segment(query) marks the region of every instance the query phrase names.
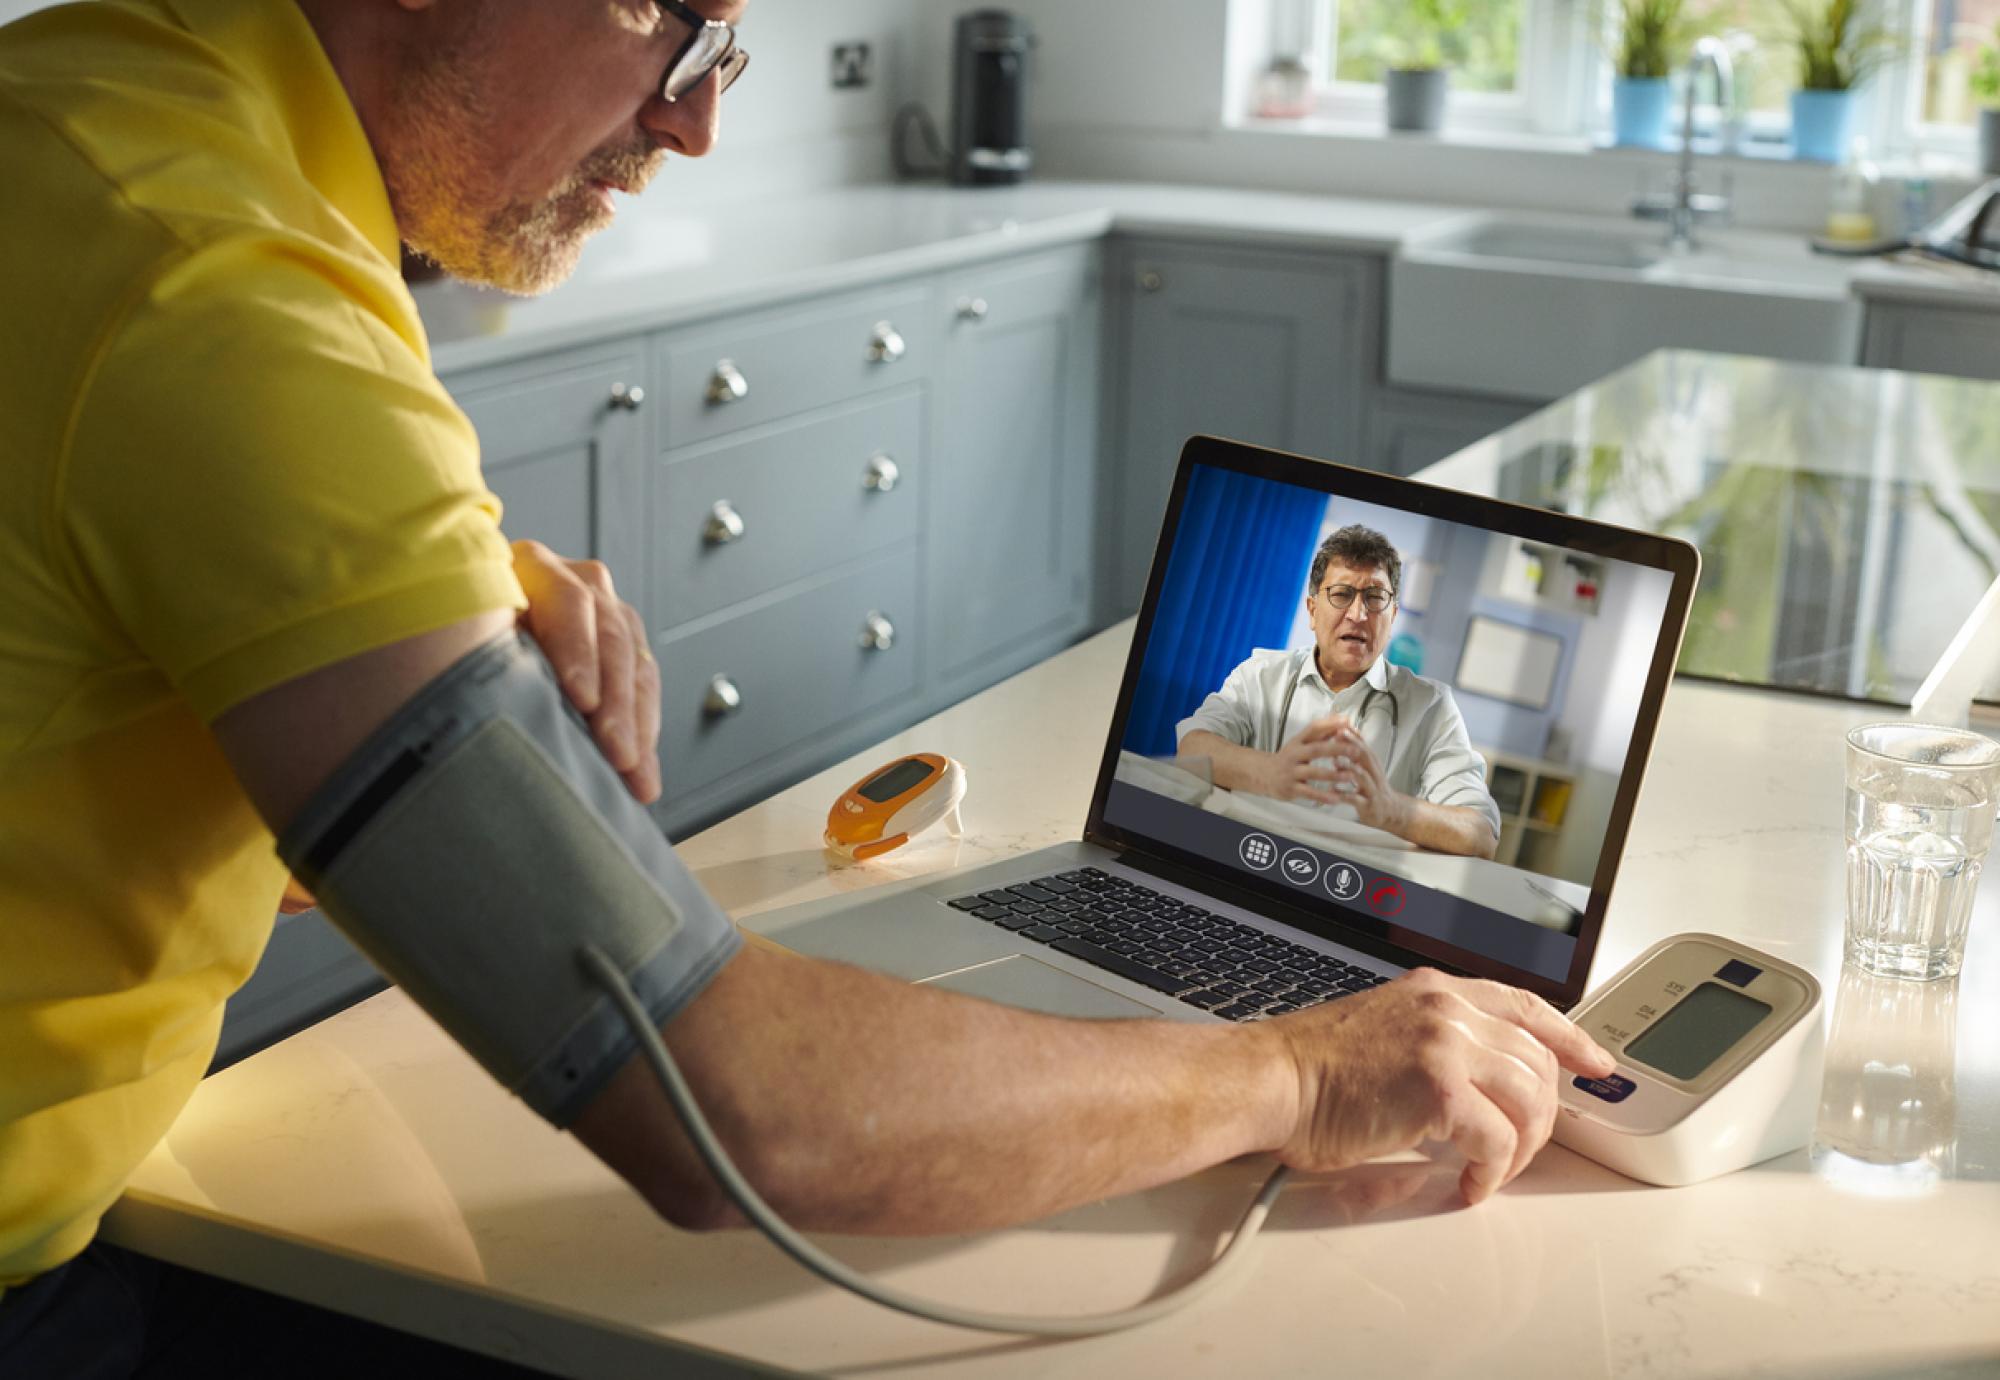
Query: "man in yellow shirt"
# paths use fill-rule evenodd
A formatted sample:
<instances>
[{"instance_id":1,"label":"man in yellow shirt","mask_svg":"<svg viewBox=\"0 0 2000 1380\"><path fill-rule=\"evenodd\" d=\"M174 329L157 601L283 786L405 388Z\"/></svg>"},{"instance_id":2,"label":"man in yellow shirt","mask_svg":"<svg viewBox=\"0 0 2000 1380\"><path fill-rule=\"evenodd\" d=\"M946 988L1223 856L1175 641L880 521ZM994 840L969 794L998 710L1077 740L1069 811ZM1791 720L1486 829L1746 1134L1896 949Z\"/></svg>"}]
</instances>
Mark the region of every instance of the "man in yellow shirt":
<instances>
[{"instance_id":1,"label":"man in yellow shirt","mask_svg":"<svg viewBox=\"0 0 2000 1380\"><path fill-rule=\"evenodd\" d=\"M212 1054L223 1001L254 966L286 882L271 841L378 724L526 609L553 660L601 683L576 690L602 748L641 799L655 792L656 687L637 627L595 570L508 548L477 468L476 440L433 376L420 322L395 270L400 239L460 276L534 293L563 279L588 235L674 156L702 156L714 142L720 91L743 69L733 30L741 0L96 0L0 30L0 218L9 252L0 274L0 955L0 1373L57 1359L55 1373L133 1374L209 1307L186 1272L154 1276L154 1305L130 1297L136 1258L88 1246L100 1216L184 1103ZM722 924L700 967L706 979L662 1028L722 1139L777 1209L810 1228L901 1233L960 1231L1024 1220L1263 1149L1305 1168L1347 1164L1437 1135L1465 1151L1464 1193L1476 1202L1519 1173L1550 1133L1558 1063L1601 1074L1607 1060L1537 998L1493 985L1420 974L1324 1009L1243 1027L1059 1021L750 946ZM598 1088L568 1127L672 1222L695 1229L736 1223L640 1060ZM285 1374L327 1357L339 1372L388 1366L355 1334L284 1358Z\"/></svg>"}]
</instances>

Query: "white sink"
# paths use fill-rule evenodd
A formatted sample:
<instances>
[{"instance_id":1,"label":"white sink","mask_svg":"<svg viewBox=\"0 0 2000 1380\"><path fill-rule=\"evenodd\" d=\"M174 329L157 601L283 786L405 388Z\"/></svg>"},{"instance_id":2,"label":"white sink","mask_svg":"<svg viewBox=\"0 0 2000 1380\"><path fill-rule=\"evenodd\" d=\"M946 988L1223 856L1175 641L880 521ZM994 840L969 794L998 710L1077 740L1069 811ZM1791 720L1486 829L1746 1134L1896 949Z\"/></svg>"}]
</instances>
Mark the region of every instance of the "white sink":
<instances>
[{"instance_id":1,"label":"white sink","mask_svg":"<svg viewBox=\"0 0 2000 1380\"><path fill-rule=\"evenodd\" d=\"M1858 356L1861 307L1849 290L1850 263L1813 255L1803 237L1753 232L1703 230L1695 253L1669 252L1663 228L1646 223L1508 213L1476 213L1447 220L1409 236L1391 267L1387 372L1392 383L1547 400L1562 396L1661 347L1699 349L1812 363L1854 364Z\"/></svg>"}]
</instances>

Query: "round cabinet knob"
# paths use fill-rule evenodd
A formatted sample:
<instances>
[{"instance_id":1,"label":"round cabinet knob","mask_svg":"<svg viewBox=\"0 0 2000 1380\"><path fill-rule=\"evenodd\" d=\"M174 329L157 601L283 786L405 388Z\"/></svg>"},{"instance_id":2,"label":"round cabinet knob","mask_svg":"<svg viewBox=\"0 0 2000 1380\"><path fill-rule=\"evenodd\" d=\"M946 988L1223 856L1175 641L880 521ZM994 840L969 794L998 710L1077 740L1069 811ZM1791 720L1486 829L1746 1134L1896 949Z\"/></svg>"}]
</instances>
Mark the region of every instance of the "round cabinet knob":
<instances>
[{"instance_id":1,"label":"round cabinet knob","mask_svg":"<svg viewBox=\"0 0 2000 1380\"><path fill-rule=\"evenodd\" d=\"M877 363L892 363L901 359L906 353L906 343L890 322L877 322L871 333L869 351L870 360Z\"/></svg>"},{"instance_id":2,"label":"round cabinet knob","mask_svg":"<svg viewBox=\"0 0 2000 1380\"><path fill-rule=\"evenodd\" d=\"M895 630L889 619L878 611L870 611L864 620L860 638L861 648L877 652L889 650L893 644Z\"/></svg>"},{"instance_id":3,"label":"round cabinet knob","mask_svg":"<svg viewBox=\"0 0 2000 1380\"><path fill-rule=\"evenodd\" d=\"M723 717L737 711L741 706L742 700L740 692L728 675L716 675L711 680L702 704L703 712L711 718Z\"/></svg>"},{"instance_id":4,"label":"round cabinet knob","mask_svg":"<svg viewBox=\"0 0 2000 1380\"><path fill-rule=\"evenodd\" d=\"M1164 281L1162 275L1156 271L1151 269L1141 271L1138 277L1139 286L1148 293L1154 293L1160 291L1164 286Z\"/></svg>"},{"instance_id":5,"label":"round cabinet knob","mask_svg":"<svg viewBox=\"0 0 2000 1380\"><path fill-rule=\"evenodd\" d=\"M613 385L609 401L609 405L616 410L635 412L641 408L645 400L645 390L641 387L620 382Z\"/></svg>"},{"instance_id":6,"label":"round cabinet knob","mask_svg":"<svg viewBox=\"0 0 2000 1380\"><path fill-rule=\"evenodd\" d=\"M959 298L956 310L959 318L971 321L985 320L989 312L989 303L984 299L979 297Z\"/></svg>"},{"instance_id":7,"label":"round cabinet knob","mask_svg":"<svg viewBox=\"0 0 2000 1380\"><path fill-rule=\"evenodd\" d=\"M746 378L728 358L717 362L705 391L705 398L711 405L724 405L738 401L747 396L749 388Z\"/></svg>"},{"instance_id":8,"label":"round cabinet knob","mask_svg":"<svg viewBox=\"0 0 2000 1380\"><path fill-rule=\"evenodd\" d=\"M713 546L726 545L740 539L745 534L745 522L728 500L718 500L712 507L703 529L703 539L706 545Z\"/></svg>"},{"instance_id":9,"label":"round cabinet knob","mask_svg":"<svg viewBox=\"0 0 2000 1380\"><path fill-rule=\"evenodd\" d=\"M888 454L877 454L868 463L864 472L864 488L871 492L886 493L894 489L900 477L899 467Z\"/></svg>"}]
</instances>

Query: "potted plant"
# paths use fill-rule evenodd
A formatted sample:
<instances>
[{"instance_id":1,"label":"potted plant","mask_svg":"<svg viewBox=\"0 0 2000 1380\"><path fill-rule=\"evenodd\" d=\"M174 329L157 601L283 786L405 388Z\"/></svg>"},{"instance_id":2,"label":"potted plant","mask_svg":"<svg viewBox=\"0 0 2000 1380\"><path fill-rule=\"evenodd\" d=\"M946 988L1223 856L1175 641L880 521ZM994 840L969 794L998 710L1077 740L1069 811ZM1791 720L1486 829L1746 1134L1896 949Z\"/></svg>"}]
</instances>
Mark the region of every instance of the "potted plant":
<instances>
[{"instance_id":1,"label":"potted plant","mask_svg":"<svg viewBox=\"0 0 2000 1380\"><path fill-rule=\"evenodd\" d=\"M1800 66L1800 85L1791 98L1794 157L1832 163L1841 162L1849 149L1854 90L1901 56L1898 37L1863 10L1863 0L1782 0L1792 26L1791 40Z\"/></svg>"},{"instance_id":2,"label":"potted plant","mask_svg":"<svg viewBox=\"0 0 2000 1380\"><path fill-rule=\"evenodd\" d=\"M1969 80L1969 90L1979 107L1978 133L1980 168L1987 174L2000 174L2000 23L1996 23L1993 40L1979 48Z\"/></svg>"},{"instance_id":3,"label":"potted plant","mask_svg":"<svg viewBox=\"0 0 2000 1380\"><path fill-rule=\"evenodd\" d=\"M1682 60L1687 38L1683 0L1620 0L1613 92L1613 140L1617 145L1662 148L1667 143L1671 103L1671 74Z\"/></svg>"},{"instance_id":4,"label":"potted plant","mask_svg":"<svg viewBox=\"0 0 2000 1380\"><path fill-rule=\"evenodd\" d=\"M1459 41L1459 32L1469 17L1469 0L1409 0L1389 7L1386 28L1373 45L1384 61L1385 105L1389 130L1435 133L1442 125L1448 82L1447 62Z\"/></svg>"}]
</instances>

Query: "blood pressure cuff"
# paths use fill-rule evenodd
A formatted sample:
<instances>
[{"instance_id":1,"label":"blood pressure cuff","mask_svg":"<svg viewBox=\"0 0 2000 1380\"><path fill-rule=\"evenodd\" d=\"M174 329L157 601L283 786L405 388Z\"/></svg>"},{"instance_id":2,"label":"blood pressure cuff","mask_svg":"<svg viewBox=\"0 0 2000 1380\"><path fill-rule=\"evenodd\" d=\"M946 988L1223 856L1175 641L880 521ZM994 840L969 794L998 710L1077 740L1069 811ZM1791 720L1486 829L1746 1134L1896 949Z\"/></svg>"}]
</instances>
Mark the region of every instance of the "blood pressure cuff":
<instances>
[{"instance_id":1,"label":"blood pressure cuff","mask_svg":"<svg viewBox=\"0 0 2000 1380\"><path fill-rule=\"evenodd\" d=\"M461 659L425 688L336 771L279 841L279 854L348 937L499 1081L557 1127L568 1123L637 1049L636 1036L577 958L582 944L593 942L620 967L658 1027L679 1011L742 946L740 933L687 872L660 831L595 746L533 641L511 631Z\"/></svg>"}]
</instances>

